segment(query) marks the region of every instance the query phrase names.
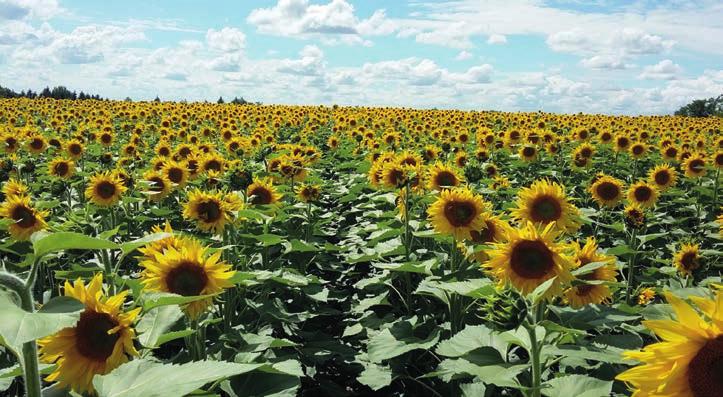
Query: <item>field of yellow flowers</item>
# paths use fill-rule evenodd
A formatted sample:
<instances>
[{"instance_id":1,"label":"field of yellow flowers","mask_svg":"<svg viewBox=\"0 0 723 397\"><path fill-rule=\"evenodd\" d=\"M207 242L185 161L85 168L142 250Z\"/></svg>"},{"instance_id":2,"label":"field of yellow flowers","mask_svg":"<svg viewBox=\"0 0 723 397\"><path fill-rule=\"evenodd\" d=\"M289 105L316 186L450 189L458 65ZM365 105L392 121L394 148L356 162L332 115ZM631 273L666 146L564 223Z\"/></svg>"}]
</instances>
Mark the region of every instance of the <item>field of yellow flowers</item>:
<instances>
[{"instance_id":1,"label":"field of yellow flowers","mask_svg":"<svg viewBox=\"0 0 723 397\"><path fill-rule=\"evenodd\" d=\"M720 176L723 165L723 118L637 117L345 107L0 99L0 394L10 396L370 396L671 396L720 397L723 393L723 307Z\"/></svg>"}]
</instances>

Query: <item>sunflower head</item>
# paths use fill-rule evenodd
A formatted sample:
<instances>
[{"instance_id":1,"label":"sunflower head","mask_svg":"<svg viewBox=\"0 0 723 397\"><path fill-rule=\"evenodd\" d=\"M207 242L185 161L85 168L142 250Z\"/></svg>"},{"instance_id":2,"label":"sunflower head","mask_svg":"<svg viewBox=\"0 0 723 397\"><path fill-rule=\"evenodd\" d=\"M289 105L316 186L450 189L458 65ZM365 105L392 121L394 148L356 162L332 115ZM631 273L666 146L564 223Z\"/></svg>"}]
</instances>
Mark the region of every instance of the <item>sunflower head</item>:
<instances>
[{"instance_id":1,"label":"sunflower head","mask_svg":"<svg viewBox=\"0 0 723 397\"><path fill-rule=\"evenodd\" d=\"M184 239L178 247L170 246L162 251L153 252L153 257L139 263L144 269L141 276L141 281L145 288L152 291L167 292L185 296L215 295L232 286L230 279L235 273L230 266L220 260L221 252L210 254L207 247L192 239ZM196 318L212 304L212 298L208 297L185 305L184 309L191 318Z\"/></svg>"},{"instance_id":2,"label":"sunflower head","mask_svg":"<svg viewBox=\"0 0 723 397\"><path fill-rule=\"evenodd\" d=\"M65 328L53 335L38 340L40 360L45 363L56 364L55 370L45 379L50 382L57 381L60 388L69 387L78 393L93 393L92 379L97 374L106 374L138 354L133 345L135 334L133 323L142 308L137 308L128 312L121 310L128 290L111 297L106 297L102 290L102 275L98 274L87 285L80 279L71 284L66 280L65 287L65 295L76 299L84 304L85 308L74 327Z\"/></svg>"},{"instance_id":3,"label":"sunflower head","mask_svg":"<svg viewBox=\"0 0 723 397\"><path fill-rule=\"evenodd\" d=\"M471 239L471 232L480 230L484 227L485 213L485 204L480 196L475 194L466 188L457 188L442 191L435 202L428 209L428 218L437 232L443 234L451 235L458 240L466 240Z\"/></svg>"},{"instance_id":4,"label":"sunflower head","mask_svg":"<svg viewBox=\"0 0 723 397\"><path fill-rule=\"evenodd\" d=\"M706 173L706 159L701 154L697 153L692 155L685 160L682 165L686 177L693 178L698 178L704 176Z\"/></svg>"},{"instance_id":5,"label":"sunflower head","mask_svg":"<svg viewBox=\"0 0 723 397\"><path fill-rule=\"evenodd\" d=\"M184 218L194 221L199 230L220 234L223 230L225 225L231 218L226 207L224 198L222 194L218 192L204 192L199 189L196 189L188 194L188 200L184 205L183 214Z\"/></svg>"},{"instance_id":6,"label":"sunflower head","mask_svg":"<svg viewBox=\"0 0 723 397\"><path fill-rule=\"evenodd\" d=\"M674 168L667 164L660 164L650 171L648 178L649 182L659 189L660 191L664 191L675 185L677 178L677 174Z\"/></svg>"},{"instance_id":7,"label":"sunflower head","mask_svg":"<svg viewBox=\"0 0 723 397\"><path fill-rule=\"evenodd\" d=\"M614 207L623 199L623 182L611 176L603 175L595 180L589 189L594 201L598 203L598 205L606 207Z\"/></svg>"},{"instance_id":8,"label":"sunflower head","mask_svg":"<svg viewBox=\"0 0 723 397\"><path fill-rule=\"evenodd\" d=\"M429 168L427 180L427 185L430 190L442 190L459 186L464 180L464 179L457 170L438 162L433 165Z\"/></svg>"},{"instance_id":9,"label":"sunflower head","mask_svg":"<svg viewBox=\"0 0 723 397\"><path fill-rule=\"evenodd\" d=\"M632 229L637 229L642 227L645 223L645 213L643 208L641 208L638 204L633 203L628 205L624 208L624 216L625 222L628 227Z\"/></svg>"},{"instance_id":10,"label":"sunflower head","mask_svg":"<svg viewBox=\"0 0 723 397\"><path fill-rule=\"evenodd\" d=\"M246 193L250 204L255 205L270 205L278 203L282 196L282 195L278 193L271 179L267 177L268 178L260 178L255 180L247 189Z\"/></svg>"},{"instance_id":11,"label":"sunflower head","mask_svg":"<svg viewBox=\"0 0 723 397\"><path fill-rule=\"evenodd\" d=\"M692 306L670 293L665 294L666 299L673 309L676 316L675 320L654 320L644 321L643 325L654 332L660 341L646 346L640 351L627 351L622 355L626 358L636 360L641 364L618 375L616 379L626 382L633 391L633 395L648 396L686 396L697 397L720 396L723 389L723 379L721 375L723 359L723 291L717 291L714 298L688 297L696 306Z\"/></svg>"},{"instance_id":12,"label":"sunflower head","mask_svg":"<svg viewBox=\"0 0 723 397\"><path fill-rule=\"evenodd\" d=\"M631 204L635 204L642 208L650 208L656 204L659 194L657 188L653 185L641 180L629 187L627 195L628 200Z\"/></svg>"},{"instance_id":13,"label":"sunflower head","mask_svg":"<svg viewBox=\"0 0 723 397\"><path fill-rule=\"evenodd\" d=\"M127 189L119 177L113 173L105 171L107 172L97 173L91 177L85 192L85 196L96 205L103 207L108 207L117 203L122 195Z\"/></svg>"},{"instance_id":14,"label":"sunflower head","mask_svg":"<svg viewBox=\"0 0 723 397\"><path fill-rule=\"evenodd\" d=\"M692 275L693 271L697 269L701 266L702 259L700 255L700 249L698 244L694 244L686 243L681 246L679 250L674 254L673 263L680 273L686 275Z\"/></svg>"},{"instance_id":15,"label":"sunflower head","mask_svg":"<svg viewBox=\"0 0 723 397\"><path fill-rule=\"evenodd\" d=\"M638 296L638 304L641 305L647 305L655 299L656 293L654 289L652 288L646 287L648 288L643 288L640 292Z\"/></svg>"},{"instance_id":16,"label":"sunflower head","mask_svg":"<svg viewBox=\"0 0 723 397\"><path fill-rule=\"evenodd\" d=\"M320 185L308 184L304 184L299 187L297 191L297 198L302 202L308 203L311 202L315 202L319 200L321 193L321 189Z\"/></svg>"},{"instance_id":17,"label":"sunflower head","mask_svg":"<svg viewBox=\"0 0 723 397\"><path fill-rule=\"evenodd\" d=\"M563 246L555 241L559 233L555 228L554 222L541 229L530 222L520 229L510 229L504 241L494 244L492 250L488 251L490 259L482 265L497 280L500 287L509 284L526 296L541 284L554 277L553 284L545 295L549 297L559 295L564 285L568 284L572 278L570 271L572 265L571 261L563 252Z\"/></svg>"},{"instance_id":18,"label":"sunflower head","mask_svg":"<svg viewBox=\"0 0 723 397\"><path fill-rule=\"evenodd\" d=\"M22 182L14 178L10 178L3 186L2 191L5 197L16 196L24 196L28 194L29 190L27 186Z\"/></svg>"},{"instance_id":19,"label":"sunflower head","mask_svg":"<svg viewBox=\"0 0 723 397\"><path fill-rule=\"evenodd\" d=\"M573 232L580 227L579 212L577 208L569 202L562 186L555 182L551 182L547 180L537 180L528 188L523 188L518 194L518 199L516 203L516 208L512 210L512 216L522 222L532 222L536 224L543 225L554 224L557 229L566 232Z\"/></svg>"},{"instance_id":20,"label":"sunflower head","mask_svg":"<svg viewBox=\"0 0 723 397\"><path fill-rule=\"evenodd\" d=\"M61 158L54 158L48 166L48 173L53 176L63 179L69 179L74 175L75 171L75 165L73 161Z\"/></svg>"},{"instance_id":21,"label":"sunflower head","mask_svg":"<svg viewBox=\"0 0 723 397\"><path fill-rule=\"evenodd\" d=\"M594 238L589 237L582 247L577 240L571 244L572 252L572 263L574 268L578 268L591 263L597 263L601 264L587 273L575 276L577 284L572 286L565 291L565 297L569 304L574 308L578 308L588 304L599 304L609 301L611 297L611 292L609 288L604 282L614 282L616 278L615 257L609 256L598 252L598 247Z\"/></svg>"},{"instance_id":22,"label":"sunflower head","mask_svg":"<svg viewBox=\"0 0 723 397\"><path fill-rule=\"evenodd\" d=\"M154 201L159 201L168 196L172 189L172 183L164 173L150 169L143 174L143 178L147 184L147 191L146 193L149 200Z\"/></svg>"},{"instance_id":23,"label":"sunflower head","mask_svg":"<svg viewBox=\"0 0 723 397\"><path fill-rule=\"evenodd\" d=\"M36 210L31 204L29 196L10 195L6 197L6 201L0 205L0 216L13 222L9 225L8 230L13 238L22 241L28 240L34 232L45 229L47 225L44 219L48 214L44 211Z\"/></svg>"}]
</instances>

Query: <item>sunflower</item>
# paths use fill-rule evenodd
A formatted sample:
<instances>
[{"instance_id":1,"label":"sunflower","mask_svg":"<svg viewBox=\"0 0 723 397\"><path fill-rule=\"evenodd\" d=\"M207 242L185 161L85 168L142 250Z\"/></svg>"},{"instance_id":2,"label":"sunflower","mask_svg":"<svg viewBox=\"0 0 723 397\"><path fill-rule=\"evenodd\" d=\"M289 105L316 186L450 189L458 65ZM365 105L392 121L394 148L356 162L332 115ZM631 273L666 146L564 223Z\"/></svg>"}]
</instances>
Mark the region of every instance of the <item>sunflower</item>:
<instances>
[{"instance_id":1,"label":"sunflower","mask_svg":"<svg viewBox=\"0 0 723 397\"><path fill-rule=\"evenodd\" d=\"M247 197L249 198L249 202L253 205L269 205L277 203L281 199L282 195L277 192L270 178L261 178L255 180L247 189Z\"/></svg>"},{"instance_id":2,"label":"sunflower","mask_svg":"<svg viewBox=\"0 0 723 397\"><path fill-rule=\"evenodd\" d=\"M48 173L52 176L58 177L64 179L69 179L74 175L75 171L75 166L74 161L60 158L54 158L48 166Z\"/></svg>"},{"instance_id":3,"label":"sunflower","mask_svg":"<svg viewBox=\"0 0 723 397\"><path fill-rule=\"evenodd\" d=\"M188 200L183 207L183 217L187 219L195 221L197 228L203 231L212 232L216 234L220 234L231 217L226 208L223 195L219 192L211 193L204 192L199 189L196 189L188 194Z\"/></svg>"},{"instance_id":4,"label":"sunflower","mask_svg":"<svg viewBox=\"0 0 723 397\"><path fill-rule=\"evenodd\" d=\"M22 241L28 240L34 232L45 229L47 225L44 219L48 214L44 211L39 211L32 207L29 196L17 195L8 195L0 207L0 217L6 218L12 222L8 227L9 232L14 239Z\"/></svg>"},{"instance_id":5,"label":"sunflower","mask_svg":"<svg viewBox=\"0 0 723 397\"><path fill-rule=\"evenodd\" d=\"M381 170L381 174L382 182L385 187L393 189L401 187L406 183L407 179L406 167L396 162L388 162L383 165Z\"/></svg>"},{"instance_id":6,"label":"sunflower","mask_svg":"<svg viewBox=\"0 0 723 397\"><path fill-rule=\"evenodd\" d=\"M628 205L624 209L624 218L627 225L631 228L638 228L642 227L645 223L645 212L637 203L633 203Z\"/></svg>"},{"instance_id":7,"label":"sunflower","mask_svg":"<svg viewBox=\"0 0 723 397\"><path fill-rule=\"evenodd\" d=\"M696 153L687 158L683 163L682 167L685 171L685 176L691 178L698 178L704 176L706 173L706 161L704 157L700 154Z\"/></svg>"},{"instance_id":8,"label":"sunflower","mask_svg":"<svg viewBox=\"0 0 723 397\"><path fill-rule=\"evenodd\" d=\"M643 158L646 154L648 149L646 145L642 143L638 142L632 144L629 149L631 156L635 159L639 159Z\"/></svg>"},{"instance_id":9,"label":"sunflower","mask_svg":"<svg viewBox=\"0 0 723 397\"><path fill-rule=\"evenodd\" d=\"M453 168L438 162L429 167L427 181L427 185L430 190L442 190L448 188L460 186L464 179L460 175L458 171Z\"/></svg>"},{"instance_id":10,"label":"sunflower","mask_svg":"<svg viewBox=\"0 0 723 397\"><path fill-rule=\"evenodd\" d=\"M536 160L538 155L538 150L536 146L530 145L525 145L520 148L518 153L521 159L526 162L532 162Z\"/></svg>"},{"instance_id":11,"label":"sunflower","mask_svg":"<svg viewBox=\"0 0 723 397\"><path fill-rule=\"evenodd\" d=\"M594 182L589 189L594 201L598 203L598 205L608 207L614 207L623 199L623 182L613 177L607 175L603 175Z\"/></svg>"},{"instance_id":12,"label":"sunflower","mask_svg":"<svg viewBox=\"0 0 723 397\"><path fill-rule=\"evenodd\" d=\"M677 174L674 168L667 164L660 164L650 171L648 179L655 186L661 191L664 191L675 185L677 180Z\"/></svg>"},{"instance_id":13,"label":"sunflower","mask_svg":"<svg viewBox=\"0 0 723 397\"><path fill-rule=\"evenodd\" d=\"M482 229L485 225L484 220L484 214L485 204L480 196L475 194L466 188L457 188L449 190L443 190L440 194L437 199L428 209L428 218L438 233L453 235L455 239L460 240L471 239L471 232Z\"/></svg>"},{"instance_id":14,"label":"sunflower","mask_svg":"<svg viewBox=\"0 0 723 397\"><path fill-rule=\"evenodd\" d=\"M166 197L171 191L172 183L166 176L166 175L160 172L152 170L148 170L143 174L143 178L148 184L148 190L146 193L151 201L159 201Z\"/></svg>"},{"instance_id":15,"label":"sunflower","mask_svg":"<svg viewBox=\"0 0 723 397\"><path fill-rule=\"evenodd\" d=\"M302 202L308 203L318 201L320 196L321 190L320 185L307 184L303 184L297 188L297 198Z\"/></svg>"},{"instance_id":16,"label":"sunflower","mask_svg":"<svg viewBox=\"0 0 723 397\"><path fill-rule=\"evenodd\" d=\"M629 187L627 195L629 202L636 204L642 208L649 208L655 205L658 198L658 191L655 186L641 180Z\"/></svg>"},{"instance_id":17,"label":"sunflower","mask_svg":"<svg viewBox=\"0 0 723 397\"><path fill-rule=\"evenodd\" d=\"M712 154L712 162L714 166L718 169L723 169L723 150L716 151L718 152Z\"/></svg>"},{"instance_id":18,"label":"sunflower","mask_svg":"<svg viewBox=\"0 0 723 397\"><path fill-rule=\"evenodd\" d=\"M27 143L27 148L30 153L34 154L38 154L44 152L47 147L47 142L44 137L39 135L34 135L36 136L31 136Z\"/></svg>"},{"instance_id":19,"label":"sunflower","mask_svg":"<svg viewBox=\"0 0 723 397\"><path fill-rule=\"evenodd\" d=\"M6 198L13 196L24 196L28 194L28 187L22 182L14 178L10 178L3 186L2 191Z\"/></svg>"},{"instance_id":20,"label":"sunflower","mask_svg":"<svg viewBox=\"0 0 723 397\"><path fill-rule=\"evenodd\" d=\"M563 187L555 182L551 182L547 180L537 180L528 188L523 188L518 194L518 198L516 204L516 208L512 210L512 216L523 223L529 221L541 225L545 225L554 223L556 228L565 232L573 232L580 227L580 221L577 219L579 215L578 209L567 200Z\"/></svg>"},{"instance_id":21,"label":"sunflower","mask_svg":"<svg viewBox=\"0 0 723 397\"><path fill-rule=\"evenodd\" d=\"M107 298L102 291L102 274L96 274L87 286L79 278L71 285L69 281L65 282L65 296L71 297L83 303L85 308L75 326L66 328L50 336L38 340L40 361L50 364L56 364L54 371L44 379L50 382L57 381L60 388L69 387L78 393L93 393L92 379L97 374L106 374L127 361L130 356L139 356L133 344L135 332L132 326L142 308L138 308L123 313L122 308L128 290Z\"/></svg>"},{"instance_id":22,"label":"sunflower","mask_svg":"<svg viewBox=\"0 0 723 397\"><path fill-rule=\"evenodd\" d=\"M172 160L167 160L164 164L161 171L169 181L177 187L183 187L187 182L189 178L189 172L187 168L182 164L176 161Z\"/></svg>"},{"instance_id":23,"label":"sunflower","mask_svg":"<svg viewBox=\"0 0 723 397\"><path fill-rule=\"evenodd\" d=\"M185 239L179 247L170 246L161 252L157 251L152 253L152 257L139 263L144 269L141 275L141 281L146 290L166 292L186 296L215 295L232 286L230 279L235 273L228 264L221 261L221 250L209 255L208 249L195 240ZM187 313L192 319L196 318L212 304L212 298L209 297L186 304L184 308Z\"/></svg>"},{"instance_id":24,"label":"sunflower","mask_svg":"<svg viewBox=\"0 0 723 397\"><path fill-rule=\"evenodd\" d=\"M470 233L472 243L476 245L484 245L503 241L511 227L505 220L485 212L484 217L484 226L478 230L472 230ZM489 259L486 250L482 249L471 253L470 257L478 261L479 263L483 263Z\"/></svg>"},{"instance_id":25,"label":"sunflower","mask_svg":"<svg viewBox=\"0 0 723 397\"><path fill-rule=\"evenodd\" d=\"M705 397L720 396L723 389L723 377L721 377L721 362L723 362L723 291L717 291L714 298L689 297L698 310L681 299L668 292L664 295L676 314L676 320L668 319L643 321L643 325L654 332L661 341L644 347L641 351L628 351L622 354L625 358L639 361L641 364L618 375L616 379L626 382L633 390L633 396L664 397Z\"/></svg>"},{"instance_id":26,"label":"sunflower","mask_svg":"<svg viewBox=\"0 0 723 397\"><path fill-rule=\"evenodd\" d=\"M105 171L107 172L97 173L91 177L88 186L85 191L85 196L96 205L103 207L108 207L116 204L127 189L120 178L111 172Z\"/></svg>"},{"instance_id":27,"label":"sunflower","mask_svg":"<svg viewBox=\"0 0 723 397\"><path fill-rule=\"evenodd\" d=\"M656 294L654 289L650 288L645 288L640 291L640 292L638 296L638 304L641 305L646 305L650 303L650 302L654 300Z\"/></svg>"},{"instance_id":28,"label":"sunflower","mask_svg":"<svg viewBox=\"0 0 723 397\"><path fill-rule=\"evenodd\" d=\"M584 246L581 247L580 243L576 241L570 244L573 250L572 260L573 268L578 268L586 265L590 263L602 263L604 264L585 274L579 276L576 280L592 282L614 282L616 279L615 257L606 255L599 252L595 238L588 237ZM565 291L565 296L571 307L578 308L588 304L599 304L610 300L611 296L611 292L608 286L601 283L595 284L581 284L573 286Z\"/></svg>"},{"instance_id":29,"label":"sunflower","mask_svg":"<svg viewBox=\"0 0 723 397\"><path fill-rule=\"evenodd\" d=\"M701 259L698 244L683 244L679 250L674 254L673 263L680 273L687 275L692 275L692 272L700 267L701 263Z\"/></svg>"},{"instance_id":30,"label":"sunflower","mask_svg":"<svg viewBox=\"0 0 723 397\"><path fill-rule=\"evenodd\" d=\"M77 140L73 140L67 144L66 149L68 155L71 159L76 160L80 158L85 150L83 145L81 142Z\"/></svg>"},{"instance_id":31,"label":"sunflower","mask_svg":"<svg viewBox=\"0 0 723 397\"><path fill-rule=\"evenodd\" d=\"M546 296L555 296L560 294L564 285L570 282L572 278L570 271L572 265L571 260L562 253L564 247L554 241L560 232L556 230L554 223L549 223L542 231L533 222L527 222L526 226L519 229L511 229L507 232L504 241L493 244L493 249L487 252L491 259L481 265L493 276L498 280L498 286L503 287L508 283L512 285L523 294L528 294L544 282L554 277L553 283Z\"/></svg>"}]
</instances>

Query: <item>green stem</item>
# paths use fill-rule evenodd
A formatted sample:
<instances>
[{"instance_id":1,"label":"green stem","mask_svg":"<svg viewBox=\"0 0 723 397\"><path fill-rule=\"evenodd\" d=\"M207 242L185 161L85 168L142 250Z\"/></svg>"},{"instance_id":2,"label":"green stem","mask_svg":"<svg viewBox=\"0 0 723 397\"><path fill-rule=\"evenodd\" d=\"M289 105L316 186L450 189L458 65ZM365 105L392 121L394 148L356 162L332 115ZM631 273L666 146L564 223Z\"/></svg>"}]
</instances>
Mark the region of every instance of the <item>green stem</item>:
<instances>
[{"instance_id":1,"label":"green stem","mask_svg":"<svg viewBox=\"0 0 723 397\"><path fill-rule=\"evenodd\" d=\"M530 341L530 356L532 372L532 384L531 388L533 397L541 397L541 373L540 350L541 346L538 344L536 332L536 324L526 325Z\"/></svg>"},{"instance_id":2,"label":"green stem","mask_svg":"<svg viewBox=\"0 0 723 397\"><path fill-rule=\"evenodd\" d=\"M633 228L632 232L631 230L630 248L634 250L630 261L628 267L628 271L626 283L626 301L629 305L632 303L631 299L632 299L631 295L634 275L634 271L637 257L637 252L636 235L637 229Z\"/></svg>"},{"instance_id":3,"label":"green stem","mask_svg":"<svg viewBox=\"0 0 723 397\"><path fill-rule=\"evenodd\" d=\"M35 340L22 344L22 351L24 370L24 381L26 396L31 397L41 397L41 387L38 358L37 345ZM0 271L0 285L14 292L20 298L21 308L27 312L34 313L34 301L32 295L32 290L39 261L36 260L33 264L30 274L26 282L13 274Z\"/></svg>"},{"instance_id":4,"label":"green stem","mask_svg":"<svg viewBox=\"0 0 723 397\"><path fill-rule=\"evenodd\" d=\"M720 172L720 168L717 168L714 184L714 190L713 207L713 211L717 211L718 197L719 182Z\"/></svg>"}]
</instances>

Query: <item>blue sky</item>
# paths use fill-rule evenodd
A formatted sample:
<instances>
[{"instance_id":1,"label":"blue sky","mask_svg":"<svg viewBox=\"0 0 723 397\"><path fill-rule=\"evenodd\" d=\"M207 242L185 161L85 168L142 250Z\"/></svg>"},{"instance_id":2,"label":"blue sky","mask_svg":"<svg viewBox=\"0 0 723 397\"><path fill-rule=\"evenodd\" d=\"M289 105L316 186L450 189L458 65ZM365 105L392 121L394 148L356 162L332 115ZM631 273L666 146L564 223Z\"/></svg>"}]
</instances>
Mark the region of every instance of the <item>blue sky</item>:
<instances>
[{"instance_id":1,"label":"blue sky","mask_svg":"<svg viewBox=\"0 0 723 397\"><path fill-rule=\"evenodd\" d=\"M0 0L0 85L20 90L60 84L112 98L212 100L237 96L266 103L403 106L522 111L580 112L616 114L666 114L694 98L716 96L723 93L723 49L716 39L723 36L723 4L719 1L496 0L410 1L351 0L180 1Z\"/></svg>"}]
</instances>

